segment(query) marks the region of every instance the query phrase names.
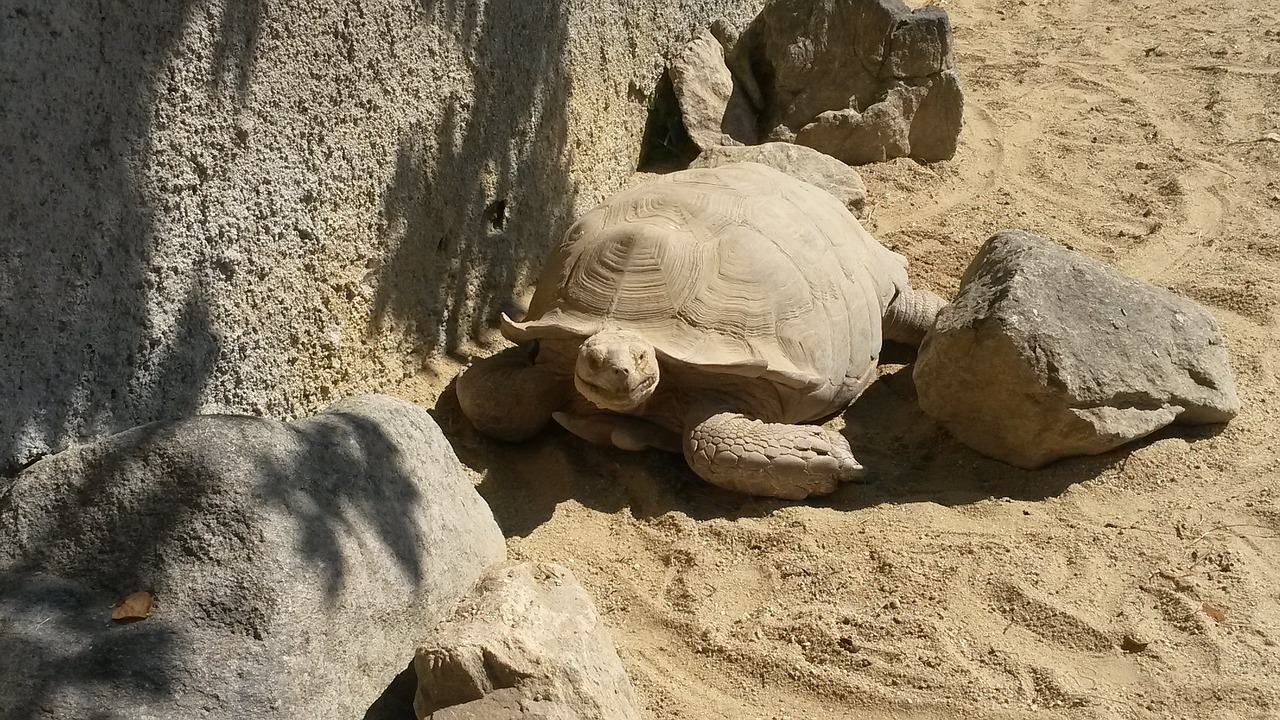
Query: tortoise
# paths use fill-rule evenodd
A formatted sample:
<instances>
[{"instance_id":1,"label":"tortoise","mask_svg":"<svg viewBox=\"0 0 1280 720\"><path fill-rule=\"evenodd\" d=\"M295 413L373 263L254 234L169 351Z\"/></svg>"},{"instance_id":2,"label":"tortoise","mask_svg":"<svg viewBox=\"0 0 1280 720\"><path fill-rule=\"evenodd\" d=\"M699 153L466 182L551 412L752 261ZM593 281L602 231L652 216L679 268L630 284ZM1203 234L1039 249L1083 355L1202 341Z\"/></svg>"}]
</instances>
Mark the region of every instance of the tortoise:
<instances>
[{"instance_id":1,"label":"tortoise","mask_svg":"<svg viewBox=\"0 0 1280 720\"><path fill-rule=\"evenodd\" d=\"M904 258L879 244L837 199L826 192L762 164L742 163L669 173L610 197L571 226L545 263L524 321L502 316L501 332L517 346L471 364L456 382L461 409L481 433L511 442L531 438L553 419L586 440L634 451L651 447L682 452L694 472L711 483L734 491L792 499L827 493L863 472L844 436L815 424L844 410L875 378L883 338L918 346L944 302L932 292L910 288Z\"/></svg>"}]
</instances>

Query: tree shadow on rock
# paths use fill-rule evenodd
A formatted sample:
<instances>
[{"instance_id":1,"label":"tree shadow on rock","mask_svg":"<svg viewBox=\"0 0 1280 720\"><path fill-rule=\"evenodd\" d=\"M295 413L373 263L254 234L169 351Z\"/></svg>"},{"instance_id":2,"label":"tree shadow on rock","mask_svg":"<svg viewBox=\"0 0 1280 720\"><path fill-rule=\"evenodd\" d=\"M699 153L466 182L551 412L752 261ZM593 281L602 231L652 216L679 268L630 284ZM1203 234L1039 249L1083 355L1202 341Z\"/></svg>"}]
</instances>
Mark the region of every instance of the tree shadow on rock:
<instances>
[{"instance_id":1,"label":"tree shadow on rock","mask_svg":"<svg viewBox=\"0 0 1280 720\"><path fill-rule=\"evenodd\" d=\"M200 416L139 427L90 446L50 457L0 488L0 610L0 656L23 663L22 672L0 670L11 686L0 694L0 717L34 717L49 707L84 707L84 698L129 698L145 707L170 707L203 691L192 686L191 672L217 658L229 661L199 672L207 684L209 672L263 708L282 690L260 678L229 678L235 671L271 675L274 659L254 656L261 641L275 634L286 647L306 640L289 634L313 621L292 608L307 601L306 588L318 588L317 600L332 608L342 604L352 576L386 584L389 592L412 592L431 579L430 559L422 553L426 500L410 473L422 473L403 456L405 437L388 435L376 422L356 414L335 411L292 424L242 416ZM109 620L113 602L140 589L154 593L159 612L145 621L123 626Z\"/></svg>"},{"instance_id":2,"label":"tree shadow on rock","mask_svg":"<svg viewBox=\"0 0 1280 720\"><path fill-rule=\"evenodd\" d=\"M0 718L13 720L56 716L60 709L92 707L95 699L122 687L130 688L130 696L139 701L163 702L178 684L182 670L168 660L181 648L181 637L170 627L147 622L113 627L109 619L110 608L96 592L51 576L2 574L0 581L7 589L0 601L0 675L7 683L0 695ZM105 707L87 717L107 719L118 717L113 708Z\"/></svg>"},{"instance_id":3,"label":"tree shadow on rock","mask_svg":"<svg viewBox=\"0 0 1280 720\"><path fill-rule=\"evenodd\" d=\"M342 412L323 413L292 424L297 442L287 449L261 454L253 463L263 474L257 490L264 499L296 522L299 535L298 552L327 577L327 601L335 605L341 596L348 567L353 559L343 555L343 540L357 525L370 528L412 586L421 585L425 559L416 541L423 533L420 523L425 498L409 477L402 451L377 424L364 417Z\"/></svg>"},{"instance_id":4,"label":"tree shadow on rock","mask_svg":"<svg viewBox=\"0 0 1280 720\"><path fill-rule=\"evenodd\" d=\"M568 174L566 151L570 81L566 73L567 11L559 0L494 0L484 3L423 1L424 20L462 39L470 73L469 91L462 88L446 101L440 118L420 123L399 142L396 171L384 197L384 215L398 244L378 272L373 321L377 327L399 322L416 338L421 351L453 353L505 311L571 220L576 189Z\"/></svg>"},{"instance_id":5,"label":"tree shadow on rock","mask_svg":"<svg viewBox=\"0 0 1280 720\"><path fill-rule=\"evenodd\" d=\"M126 627L111 623L111 605L119 598L136 591L164 592L163 569L170 557L196 557L210 549L192 534L192 511L207 501L208 470L162 453L155 459L166 472L148 473L152 480L140 487L132 481L149 447L166 444L166 425L158 423L137 428L113 439L128 439L111 447L93 446L54 456L9 483L0 495L0 514L10 520L0 530L7 537L6 568L0 576L1 602L18 610L7 614L0 639L0 656L21 659L23 666L4 673L11 685L0 697L7 705L5 717L36 717L95 694L127 684L132 698L162 702L171 695L182 672L181 660L191 649L174 633L151 621ZM244 535L228 533L217 541L240 549Z\"/></svg>"}]
</instances>

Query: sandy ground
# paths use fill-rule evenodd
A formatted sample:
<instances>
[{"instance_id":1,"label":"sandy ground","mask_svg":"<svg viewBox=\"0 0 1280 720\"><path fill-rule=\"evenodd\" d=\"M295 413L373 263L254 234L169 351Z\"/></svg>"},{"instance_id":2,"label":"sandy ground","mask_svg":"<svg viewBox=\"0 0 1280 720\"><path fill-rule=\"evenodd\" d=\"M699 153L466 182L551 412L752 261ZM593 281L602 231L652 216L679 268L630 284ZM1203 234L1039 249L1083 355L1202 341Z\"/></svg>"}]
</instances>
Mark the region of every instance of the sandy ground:
<instances>
[{"instance_id":1,"label":"sandy ground","mask_svg":"<svg viewBox=\"0 0 1280 720\"><path fill-rule=\"evenodd\" d=\"M954 161L926 167L905 160L863 169L872 205L868 226L886 244L910 256L917 279L947 295L983 239L1001 227L1030 229L1207 304L1226 334L1245 412L1225 428L1166 432L1130 448L1027 473L981 457L952 439L917 410L909 366L885 365L882 378L839 420L870 477L825 499L797 504L736 496L699 482L675 456L596 449L558 430L514 447L479 438L460 415L447 383L458 367L443 361L400 391L432 406L507 534L512 555L567 564L591 591L615 632L621 655L650 715L655 719L1280 718L1280 416L1280 340L1280 143L1261 139L1280 130L1280 11L1272 4L1230 0L1134 3L1111 0L955 0L949 3L968 100L962 147Z\"/></svg>"}]
</instances>

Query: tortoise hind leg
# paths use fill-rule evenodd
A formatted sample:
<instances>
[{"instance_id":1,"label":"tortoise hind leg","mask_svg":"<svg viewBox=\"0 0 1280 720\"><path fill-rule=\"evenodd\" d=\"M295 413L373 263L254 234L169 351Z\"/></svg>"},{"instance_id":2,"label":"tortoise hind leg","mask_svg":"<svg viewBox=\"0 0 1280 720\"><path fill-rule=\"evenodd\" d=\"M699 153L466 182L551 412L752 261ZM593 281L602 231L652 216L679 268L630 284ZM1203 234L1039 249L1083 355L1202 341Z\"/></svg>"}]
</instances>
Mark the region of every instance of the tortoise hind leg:
<instances>
[{"instance_id":1,"label":"tortoise hind leg","mask_svg":"<svg viewBox=\"0 0 1280 720\"><path fill-rule=\"evenodd\" d=\"M902 287L886 310L883 320L883 335L885 339L919 348L928 331L932 329L938 313L948 302L928 289L913 289L909 287Z\"/></svg>"},{"instance_id":2,"label":"tortoise hind leg","mask_svg":"<svg viewBox=\"0 0 1280 720\"><path fill-rule=\"evenodd\" d=\"M564 404L572 389L571 379L533 361L537 346L510 348L490 357L476 361L460 375L456 383L457 396L463 412L478 430L488 436L509 441L525 440L537 434L552 418L552 414Z\"/></svg>"},{"instance_id":3,"label":"tortoise hind leg","mask_svg":"<svg viewBox=\"0 0 1280 720\"><path fill-rule=\"evenodd\" d=\"M750 494L795 499L831 493L841 482L855 479L861 475L862 467L854 458L846 440L838 434L817 426L766 423L732 412L720 412L697 423L685 434L684 451L687 462L700 477L722 488Z\"/></svg>"}]
</instances>

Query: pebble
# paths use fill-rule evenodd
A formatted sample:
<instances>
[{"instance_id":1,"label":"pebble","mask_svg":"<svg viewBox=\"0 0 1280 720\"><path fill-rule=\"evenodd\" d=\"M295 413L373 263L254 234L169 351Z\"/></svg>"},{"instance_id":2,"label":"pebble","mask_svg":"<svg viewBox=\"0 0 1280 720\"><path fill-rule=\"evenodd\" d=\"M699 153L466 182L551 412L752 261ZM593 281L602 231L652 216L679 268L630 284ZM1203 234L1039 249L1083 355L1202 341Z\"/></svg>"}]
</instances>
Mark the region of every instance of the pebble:
<instances>
[{"instance_id":1,"label":"pebble","mask_svg":"<svg viewBox=\"0 0 1280 720\"><path fill-rule=\"evenodd\" d=\"M1150 638L1140 633L1134 632L1128 632L1124 634L1121 643L1121 649L1126 652L1133 653L1141 652L1147 648L1151 642Z\"/></svg>"}]
</instances>

